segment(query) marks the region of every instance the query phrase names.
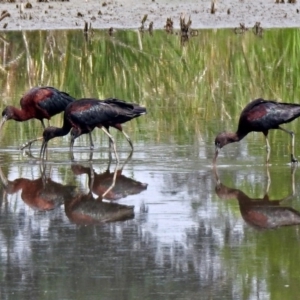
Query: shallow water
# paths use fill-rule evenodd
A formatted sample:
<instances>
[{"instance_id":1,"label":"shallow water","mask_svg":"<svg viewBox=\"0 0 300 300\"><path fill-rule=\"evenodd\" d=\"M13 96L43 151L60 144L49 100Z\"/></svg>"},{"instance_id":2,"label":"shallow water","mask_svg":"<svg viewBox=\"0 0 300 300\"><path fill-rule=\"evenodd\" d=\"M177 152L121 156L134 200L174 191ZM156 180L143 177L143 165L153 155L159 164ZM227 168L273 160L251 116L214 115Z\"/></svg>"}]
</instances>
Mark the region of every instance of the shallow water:
<instances>
[{"instance_id":1,"label":"shallow water","mask_svg":"<svg viewBox=\"0 0 300 300\"><path fill-rule=\"evenodd\" d=\"M1 133L0 160L1 167L0 230L0 299L156 299L292 299L298 296L299 231L300 215L298 167L292 171L289 162L289 136L282 132L270 132L271 164L268 169L265 164L265 151L263 134L250 134L243 141L224 147L218 159L217 171L212 168L214 149L213 141L216 134L225 127L233 131L238 121L238 114L251 92L239 81L229 80L233 85L224 97L237 99L238 89L246 100L234 103L218 102L219 110L207 107L204 115L193 106L193 101L199 101L199 95L195 85L193 95L187 93L185 85L193 81L192 62L187 60L190 77L184 82L179 81L172 87L172 77L163 77L173 62L162 57L161 70L154 79L146 76L147 70L141 70L139 83L134 82L138 77L122 75L128 89L122 88L119 78L111 79L110 67L106 68L107 76L113 81L102 86L108 97L109 84L115 95L125 99L132 99L140 92L140 102L147 106L148 114L125 125L126 131L132 138L135 149L131 158L126 162L131 149L122 135L112 130L121 160L116 179L116 185L101 202L101 195L110 185L116 165L113 155L110 167L108 141L99 129L92 132L96 148L93 152L93 161L89 161L88 137L82 136L76 140L74 162L70 158L68 136L50 141L46 162L39 160L40 143L35 144L30 154L16 149L25 141L41 134L40 124L35 121L20 123L9 121ZM25 79L19 87L12 79L12 86L17 90L4 89L2 93L5 101L17 104L21 91L25 91L29 85ZM123 55L122 46L114 67L123 60L124 68L136 68L135 62L148 54L146 47L135 57ZM228 83L223 80L210 86L221 85L211 94L205 91L207 99L220 97ZM83 71L78 76L85 79L86 91L98 91L88 72ZM59 86L56 76L45 70L43 84ZM75 94L77 90L71 76L64 84L63 89ZM176 50L190 52L196 40L183 48L178 42ZM153 37L151 48L158 48L167 45ZM133 47L130 33L118 39ZM78 48L89 46L92 55L96 45L80 42ZM297 120L285 126L296 131L300 124ZM77 57L67 51L68 58L75 67ZM84 70L92 62L87 60L80 66ZM148 85L151 80L156 83L158 92L153 91L153 85ZM40 63L40 57L34 52L30 54ZM55 125L59 126L63 119L55 118ZM44 34L31 32L33 39ZM210 31L211 43L218 43ZM233 33L228 31L223 34L231 39ZM255 40L266 47L268 41ZM202 111L205 101L197 104ZM21 73L24 66L21 62L18 66ZM274 82L273 92L279 93ZM246 42L248 37L242 37L240 42ZM270 62L275 58L270 54ZM296 156L300 152L296 146ZM174 36L174 45L178 38Z\"/></svg>"}]
</instances>

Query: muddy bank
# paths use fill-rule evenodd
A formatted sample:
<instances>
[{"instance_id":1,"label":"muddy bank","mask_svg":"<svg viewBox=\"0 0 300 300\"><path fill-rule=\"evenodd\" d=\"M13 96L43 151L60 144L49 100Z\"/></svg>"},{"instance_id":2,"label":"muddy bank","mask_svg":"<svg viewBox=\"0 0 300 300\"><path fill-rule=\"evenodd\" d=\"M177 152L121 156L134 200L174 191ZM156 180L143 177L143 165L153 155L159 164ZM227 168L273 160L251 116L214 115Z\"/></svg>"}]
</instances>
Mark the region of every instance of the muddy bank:
<instances>
[{"instance_id":1,"label":"muddy bank","mask_svg":"<svg viewBox=\"0 0 300 300\"><path fill-rule=\"evenodd\" d=\"M215 14L211 14L211 1L207 0L194 1L192 0L181 1L177 0L170 1L164 0L149 0L140 2L135 0L112 1L86 0L57 1L39 2L31 0L27 1L16 0L12 3L8 3L4 0L0 1L0 13L3 14L0 23L0 30L70 29L83 28L85 21L91 23L92 27L96 29L107 28L137 28L141 26L141 21L144 15L148 13L148 19L146 24L153 20L154 25L154 29L163 29L167 18L172 18L174 22L174 27L179 29L179 18L181 14L192 17L192 28L232 28L238 26L240 22L252 27L256 22L260 22L264 28L277 27L296 27L300 26L300 3L293 4L285 3L277 4L272 0L260 1L262 0L230 0L217 2Z\"/></svg>"}]
</instances>

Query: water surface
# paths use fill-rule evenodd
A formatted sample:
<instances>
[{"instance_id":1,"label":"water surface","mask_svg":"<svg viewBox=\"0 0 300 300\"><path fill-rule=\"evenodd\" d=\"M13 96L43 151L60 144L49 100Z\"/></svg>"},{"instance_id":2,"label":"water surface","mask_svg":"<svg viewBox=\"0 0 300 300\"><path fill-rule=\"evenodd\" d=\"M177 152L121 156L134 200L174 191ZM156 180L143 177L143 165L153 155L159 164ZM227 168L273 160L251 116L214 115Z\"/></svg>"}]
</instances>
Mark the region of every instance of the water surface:
<instances>
[{"instance_id":1,"label":"water surface","mask_svg":"<svg viewBox=\"0 0 300 300\"><path fill-rule=\"evenodd\" d=\"M290 170L290 137L283 132L270 132L271 164L268 169L265 164L266 153L263 134L250 134L243 141L225 147L219 156L217 170L213 170L214 138L219 131L236 129L240 110L252 99L260 97L298 103L298 64L294 63L299 55L298 42L299 30L267 30L261 39L250 32L236 36L231 30L201 31L183 46L178 35L168 35L162 31L155 31L153 36L133 31L121 31L110 37L107 32L97 31L86 40L81 31L33 32L3 32L1 85L2 108L9 104L17 105L23 92L35 85L53 85L77 97L116 97L145 105L149 113L127 124L125 129L132 139L135 149L131 159L124 164L130 153L130 148L125 138L112 129L121 161L115 187L101 202L101 196L110 184L116 166L114 158L109 166L108 140L101 130L94 130L93 135L95 146L92 163L89 159L88 137L82 136L75 143L75 160L71 162L69 150L70 136L50 140L46 163L39 160L39 144L34 145L31 155L18 151L18 146L41 133L41 125L35 120L21 123L10 121L5 124L0 137L1 196L0 201L0 291L1 299L169 299L292 299L298 296L299 230L299 169ZM300 123L296 120L285 127L297 133ZM62 116L55 116L50 123L61 127ZM299 154L299 142L296 135L296 155Z\"/></svg>"}]
</instances>

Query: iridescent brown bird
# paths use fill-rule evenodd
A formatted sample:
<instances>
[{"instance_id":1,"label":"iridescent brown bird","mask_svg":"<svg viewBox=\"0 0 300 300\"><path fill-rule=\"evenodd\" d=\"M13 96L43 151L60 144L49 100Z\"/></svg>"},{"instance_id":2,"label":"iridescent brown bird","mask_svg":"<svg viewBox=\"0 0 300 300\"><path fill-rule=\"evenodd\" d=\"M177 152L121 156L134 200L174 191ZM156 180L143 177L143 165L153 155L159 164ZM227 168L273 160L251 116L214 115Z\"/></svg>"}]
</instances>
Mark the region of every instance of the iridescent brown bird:
<instances>
[{"instance_id":1,"label":"iridescent brown bird","mask_svg":"<svg viewBox=\"0 0 300 300\"><path fill-rule=\"evenodd\" d=\"M115 112L114 116L109 119L108 121L104 121L97 127L101 128L103 126L109 133L109 127L112 127L122 132L125 137L130 145L132 150L134 150L132 142L130 138L124 131L121 124L125 123L146 113L146 109L134 103L125 102L125 101L114 98L108 98L104 100L99 100L102 102L109 105ZM72 152L73 148L75 139L81 135L81 134L77 127L73 127L71 131L71 142L70 147ZM89 132L90 144L90 148L93 149L94 147L91 134Z\"/></svg>"},{"instance_id":2,"label":"iridescent brown bird","mask_svg":"<svg viewBox=\"0 0 300 300\"><path fill-rule=\"evenodd\" d=\"M114 105L107 103L102 100L87 98L83 98L68 105L64 113L64 122L62 128L52 127L46 128L43 133L43 146L42 144L40 155L43 156L49 140L59 136L63 136L68 134L72 128L71 150L75 139L83 134L89 134L90 138L90 145L93 149L93 143L91 137L91 133L95 127L101 128L108 136L113 146L117 161L119 161L114 140L106 128L110 126L118 128L118 124L123 123L141 115L146 113L146 109L142 107L116 99L109 99L114 102ZM120 102L120 106L116 104Z\"/></svg>"},{"instance_id":3,"label":"iridescent brown bird","mask_svg":"<svg viewBox=\"0 0 300 300\"><path fill-rule=\"evenodd\" d=\"M215 145L216 149L213 164L215 164L220 149L230 143L238 142L244 138L249 132L262 132L265 137L267 149L267 163L269 162L270 152L270 145L268 139L268 131L272 129L279 129L289 134L292 139L292 145L291 162L294 163L298 162L294 155L294 147L295 141L293 132L285 129L280 126L281 124L288 123L300 116L300 104L282 103L270 100L266 100L259 98L249 103L242 111L240 117L237 131L234 133L221 132L215 139Z\"/></svg>"},{"instance_id":4,"label":"iridescent brown bird","mask_svg":"<svg viewBox=\"0 0 300 300\"><path fill-rule=\"evenodd\" d=\"M49 119L53 116L64 111L68 104L76 100L68 94L53 87L44 86L46 87L34 87L24 94L20 101L21 109L12 106L8 106L3 110L2 115L2 119L0 125L0 132L5 121L12 119L16 121L21 122L34 118L40 120L44 129L46 128L43 119ZM31 144L41 138L36 138L38 139L30 140L20 147L22 149L28 146L31 147Z\"/></svg>"}]
</instances>

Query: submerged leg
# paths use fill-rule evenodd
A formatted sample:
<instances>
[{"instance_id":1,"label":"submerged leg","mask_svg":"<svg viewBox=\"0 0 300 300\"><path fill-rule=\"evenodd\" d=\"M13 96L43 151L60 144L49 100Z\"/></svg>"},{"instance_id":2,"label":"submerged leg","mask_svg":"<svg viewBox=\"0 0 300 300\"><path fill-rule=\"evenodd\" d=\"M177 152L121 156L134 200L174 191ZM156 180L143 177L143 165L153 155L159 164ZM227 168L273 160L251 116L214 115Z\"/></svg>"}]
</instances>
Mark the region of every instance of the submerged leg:
<instances>
[{"instance_id":1,"label":"submerged leg","mask_svg":"<svg viewBox=\"0 0 300 300\"><path fill-rule=\"evenodd\" d=\"M289 134L290 134L292 140L291 143L292 149L291 158L291 162L294 163L298 163L298 160L295 158L294 153L295 139L295 135L293 131L290 131L281 127L277 127L281 130Z\"/></svg>"},{"instance_id":2,"label":"submerged leg","mask_svg":"<svg viewBox=\"0 0 300 300\"><path fill-rule=\"evenodd\" d=\"M116 150L116 146L113 138L110 134L105 127L101 127L102 130L107 134L109 138L111 143L112 143L114 150L114 151L116 158L118 164L119 162L119 158Z\"/></svg>"}]
</instances>

